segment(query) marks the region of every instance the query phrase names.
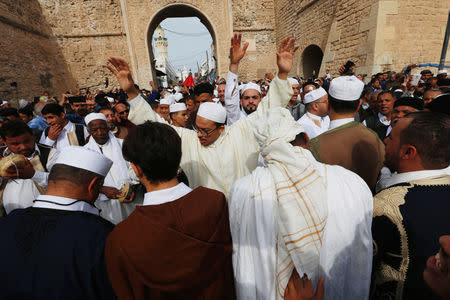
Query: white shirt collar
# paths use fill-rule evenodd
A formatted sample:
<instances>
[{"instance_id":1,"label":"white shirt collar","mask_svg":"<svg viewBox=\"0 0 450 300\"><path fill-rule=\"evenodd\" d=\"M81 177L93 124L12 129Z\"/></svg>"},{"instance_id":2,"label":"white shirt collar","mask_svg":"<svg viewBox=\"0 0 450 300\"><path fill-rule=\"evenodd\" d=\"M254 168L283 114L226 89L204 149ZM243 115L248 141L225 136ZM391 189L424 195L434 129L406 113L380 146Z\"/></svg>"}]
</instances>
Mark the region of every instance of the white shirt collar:
<instances>
[{"instance_id":1,"label":"white shirt collar","mask_svg":"<svg viewBox=\"0 0 450 300\"><path fill-rule=\"evenodd\" d=\"M331 120L330 123L329 130L339 127L346 124L354 121L354 118L343 118L345 119L341 119Z\"/></svg>"},{"instance_id":2,"label":"white shirt collar","mask_svg":"<svg viewBox=\"0 0 450 300\"><path fill-rule=\"evenodd\" d=\"M70 132L72 129L72 122L68 121L68 123L64 126L63 130L68 131L66 132Z\"/></svg>"},{"instance_id":3,"label":"white shirt collar","mask_svg":"<svg viewBox=\"0 0 450 300\"><path fill-rule=\"evenodd\" d=\"M84 201L75 199L55 196L49 195L40 195L34 202L33 207L38 208L42 208L62 210L69 211L81 211L89 213L96 215L99 215L99 210L94 206Z\"/></svg>"},{"instance_id":4,"label":"white shirt collar","mask_svg":"<svg viewBox=\"0 0 450 300\"><path fill-rule=\"evenodd\" d=\"M395 173L390 177L386 183L386 188L400 183L404 183L419 180L433 177L450 175L450 166L447 167L447 168L435 170L426 170L409 172L401 173Z\"/></svg>"},{"instance_id":5,"label":"white shirt collar","mask_svg":"<svg viewBox=\"0 0 450 300\"><path fill-rule=\"evenodd\" d=\"M313 119L320 121L323 119L319 116L313 114L309 112L306 112L307 115Z\"/></svg>"},{"instance_id":6,"label":"white shirt collar","mask_svg":"<svg viewBox=\"0 0 450 300\"><path fill-rule=\"evenodd\" d=\"M380 113L378 113L378 117L381 123L385 125L390 125L390 120L387 120L387 117L384 115Z\"/></svg>"},{"instance_id":7,"label":"white shirt collar","mask_svg":"<svg viewBox=\"0 0 450 300\"><path fill-rule=\"evenodd\" d=\"M156 191L145 193L144 197L143 206L152 205L158 205L174 201L186 195L192 191L192 189L183 183L179 183L179 184L171 188Z\"/></svg>"}]
</instances>

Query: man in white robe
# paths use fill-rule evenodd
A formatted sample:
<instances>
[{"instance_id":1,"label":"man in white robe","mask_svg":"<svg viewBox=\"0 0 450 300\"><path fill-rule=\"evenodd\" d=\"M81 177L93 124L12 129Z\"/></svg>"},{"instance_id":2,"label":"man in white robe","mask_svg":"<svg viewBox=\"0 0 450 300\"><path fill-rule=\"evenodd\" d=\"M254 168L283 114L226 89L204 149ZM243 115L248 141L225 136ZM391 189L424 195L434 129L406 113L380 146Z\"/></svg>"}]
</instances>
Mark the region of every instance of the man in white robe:
<instances>
[{"instance_id":1,"label":"man in white robe","mask_svg":"<svg viewBox=\"0 0 450 300\"><path fill-rule=\"evenodd\" d=\"M261 102L257 110L248 117L237 122L230 127L221 125L207 132L203 130L195 131L179 127L173 127L181 137L182 143L182 157L180 166L186 174L191 188L202 186L221 191L227 196L232 184L235 180L248 174L257 166L258 160L259 146L253 134L254 122L263 115L266 110L273 107L284 107L292 96L292 89L287 80L287 75L291 69L294 53L299 48L294 46L295 39L290 37L283 40L280 46L280 50L277 54L277 62L279 70L278 76L271 82L271 86L267 95ZM157 115L143 98L139 96L139 92L135 87L128 65L123 59L111 57L107 60L112 64L107 66L117 78L123 90L127 92L131 109L129 117L134 124L141 124L148 121L166 122ZM206 121L197 116L195 124L198 128L202 129L198 121Z\"/></svg>"},{"instance_id":2,"label":"man in white robe","mask_svg":"<svg viewBox=\"0 0 450 300\"><path fill-rule=\"evenodd\" d=\"M286 204L280 201L283 191L290 190L298 205L306 203L317 211L317 205L324 203L326 207L322 212L322 221L326 224L322 235L317 235L317 240L321 241L317 260L316 253L308 259L315 265L297 264L306 253L298 253L296 248L290 249L289 255L299 274L306 273L316 285L318 277L325 278L325 299L367 299L369 294L372 255L371 224L373 201L371 192L366 184L358 175L339 166L326 165L316 161L308 150L288 144L295 135L302 131L299 124L292 119L284 116L289 113L275 110L268 112L266 120L261 118L256 125L259 144L263 144L262 151L267 168L258 167L249 175L236 181L230 192L229 203L230 224L233 241L233 265L237 295L237 299L281 299L290 275L279 271L284 264L292 272L293 266L283 261L280 265L280 249L307 238L306 229L300 227L291 235L286 235L283 231L283 225L296 222L306 217L304 212L288 217L279 218ZM298 176L284 181L281 176L275 176L270 167L281 163L282 169ZM263 128L268 124L278 124L268 130ZM311 177L315 177L315 188L311 182ZM280 236L284 237L284 244L280 244ZM302 245L299 249L305 251L306 246ZM293 241L285 240L293 235ZM294 142L300 140L298 134ZM291 209L297 209L295 204Z\"/></svg>"},{"instance_id":3,"label":"man in white robe","mask_svg":"<svg viewBox=\"0 0 450 300\"><path fill-rule=\"evenodd\" d=\"M326 131L327 131L330 123L330 119L328 115L328 95L326 91L321 87L306 94L304 98L304 103L306 107L307 112L297 121L304 129L309 138L312 139Z\"/></svg>"},{"instance_id":4,"label":"man in white robe","mask_svg":"<svg viewBox=\"0 0 450 300\"><path fill-rule=\"evenodd\" d=\"M94 204L101 210L100 215L111 222L117 224L125 219L134 209L135 205L131 203L122 203L117 199L121 193L121 189L126 185L136 183L132 179L130 175L133 171L124 159L122 153L122 146L123 140L116 138L108 129L106 118L102 113L91 113L84 118L91 136L88 143L84 147L100 153L114 162L110 170L106 175L102 189L98 199Z\"/></svg>"}]
</instances>

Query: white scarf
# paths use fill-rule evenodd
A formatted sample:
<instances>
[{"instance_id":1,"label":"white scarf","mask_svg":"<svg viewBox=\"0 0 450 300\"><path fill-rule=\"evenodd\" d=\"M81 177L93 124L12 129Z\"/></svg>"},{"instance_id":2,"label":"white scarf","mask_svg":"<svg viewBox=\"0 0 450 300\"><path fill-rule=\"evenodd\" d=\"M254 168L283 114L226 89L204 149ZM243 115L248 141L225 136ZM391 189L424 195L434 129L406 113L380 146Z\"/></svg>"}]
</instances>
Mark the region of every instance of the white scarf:
<instances>
[{"instance_id":1,"label":"white scarf","mask_svg":"<svg viewBox=\"0 0 450 300\"><path fill-rule=\"evenodd\" d=\"M91 137L85 147L93 150L103 154L113 161L113 164L104 181L104 186L108 186L118 188L116 189L121 189L125 182L131 182L130 176L128 171L128 167L123 157L122 153L122 149L121 140L117 138L110 132L108 132L109 138L108 142L101 146L103 151L100 150L100 146L97 144L92 136Z\"/></svg>"},{"instance_id":2,"label":"white scarf","mask_svg":"<svg viewBox=\"0 0 450 300\"><path fill-rule=\"evenodd\" d=\"M261 147L261 152L275 185L271 188L276 189L277 200L274 204L274 212L278 235L277 239L276 270L277 299L284 299L284 292L294 267L300 274L305 273L316 282L319 274L319 268L320 254L327 217L327 188L325 179L321 176L316 167L301 148L292 146L289 142L294 140L296 135L303 131L301 125L294 121L289 111L283 108L272 109L256 122L255 135ZM257 198L261 197L261 192L258 186L253 186L252 196Z\"/></svg>"}]
</instances>

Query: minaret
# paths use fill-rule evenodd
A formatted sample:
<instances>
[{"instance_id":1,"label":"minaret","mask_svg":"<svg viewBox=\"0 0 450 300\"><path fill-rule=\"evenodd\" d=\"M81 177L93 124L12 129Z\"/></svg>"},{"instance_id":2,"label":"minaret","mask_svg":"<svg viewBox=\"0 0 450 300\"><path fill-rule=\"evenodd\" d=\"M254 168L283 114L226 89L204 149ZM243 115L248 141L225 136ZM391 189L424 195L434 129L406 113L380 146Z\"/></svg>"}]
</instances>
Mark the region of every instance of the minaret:
<instances>
[{"instance_id":1,"label":"minaret","mask_svg":"<svg viewBox=\"0 0 450 300\"><path fill-rule=\"evenodd\" d=\"M163 57L164 58L168 60L168 53L167 49L168 45L167 38L165 38L164 30L162 29L160 25L158 25L158 26L155 30L155 39L154 37L155 42L155 46L157 49L158 54L158 58L161 58L162 61L164 61Z\"/></svg>"}]
</instances>

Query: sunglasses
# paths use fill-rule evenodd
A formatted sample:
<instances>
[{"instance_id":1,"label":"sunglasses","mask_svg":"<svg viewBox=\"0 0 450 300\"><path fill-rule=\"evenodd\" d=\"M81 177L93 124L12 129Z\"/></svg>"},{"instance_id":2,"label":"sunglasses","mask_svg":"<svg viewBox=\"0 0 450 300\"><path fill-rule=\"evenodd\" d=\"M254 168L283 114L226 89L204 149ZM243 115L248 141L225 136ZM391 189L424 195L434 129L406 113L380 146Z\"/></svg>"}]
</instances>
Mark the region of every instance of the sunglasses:
<instances>
[{"instance_id":1,"label":"sunglasses","mask_svg":"<svg viewBox=\"0 0 450 300\"><path fill-rule=\"evenodd\" d=\"M122 115L126 113L128 114L129 112L129 110L125 110L121 112L118 112L118 114Z\"/></svg>"}]
</instances>

